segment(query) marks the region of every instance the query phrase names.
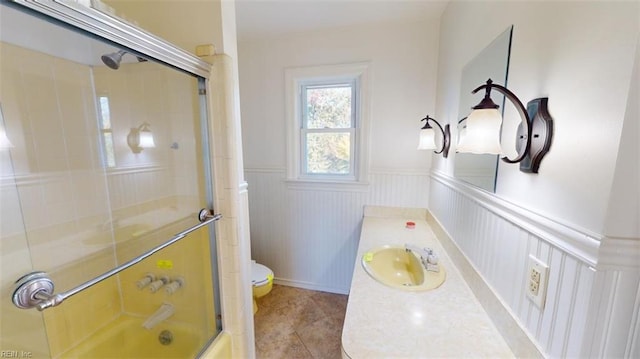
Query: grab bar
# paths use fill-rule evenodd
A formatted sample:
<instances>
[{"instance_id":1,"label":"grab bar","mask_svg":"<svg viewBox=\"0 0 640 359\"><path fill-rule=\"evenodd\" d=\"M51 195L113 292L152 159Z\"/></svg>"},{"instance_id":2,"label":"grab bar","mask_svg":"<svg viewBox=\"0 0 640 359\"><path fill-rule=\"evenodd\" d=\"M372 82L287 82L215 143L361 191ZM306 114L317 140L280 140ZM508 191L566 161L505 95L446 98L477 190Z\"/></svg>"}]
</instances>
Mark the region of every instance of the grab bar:
<instances>
[{"instance_id":1,"label":"grab bar","mask_svg":"<svg viewBox=\"0 0 640 359\"><path fill-rule=\"evenodd\" d=\"M130 267L138 263L165 248L184 238L188 234L196 230L222 218L222 214L213 214L211 210L201 209L198 215L200 223L176 234L171 239L164 243L155 247L147 252L74 288L62 293L54 294L54 283L45 272L32 272L18 279L12 298L13 303L19 308L24 309L29 309L35 307L40 311L61 304L64 300Z\"/></svg>"}]
</instances>

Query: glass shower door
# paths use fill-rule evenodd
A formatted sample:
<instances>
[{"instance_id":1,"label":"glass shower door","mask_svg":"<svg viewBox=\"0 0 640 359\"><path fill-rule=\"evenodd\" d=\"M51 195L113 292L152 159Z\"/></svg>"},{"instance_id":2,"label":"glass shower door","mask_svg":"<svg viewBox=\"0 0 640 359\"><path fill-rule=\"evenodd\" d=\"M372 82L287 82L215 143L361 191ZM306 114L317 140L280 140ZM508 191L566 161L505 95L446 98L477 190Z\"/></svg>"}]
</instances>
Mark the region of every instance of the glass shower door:
<instances>
[{"instance_id":1,"label":"glass shower door","mask_svg":"<svg viewBox=\"0 0 640 359\"><path fill-rule=\"evenodd\" d=\"M23 350L35 357L106 357L131 358L154 357L193 357L218 331L216 306L215 240L211 226L200 228L170 246L154 251L177 234L200 223L197 215L200 208L211 208L212 201L206 145L206 120L201 91L206 79L155 61L133 48L126 48L0 5L0 64L2 71L0 102L5 110L3 127L13 147L2 149L0 247L2 289L0 351L10 350L4 357L20 357ZM133 261L133 266L69 296L59 305L43 310L15 308L9 299L17 278L34 271L45 271L55 284L54 293L69 293L109 271ZM80 6L55 2L45 6Z\"/></svg>"},{"instance_id":2,"label":"glass shower door","mask_svg":"<svg viewBox=\"0 0 640 359\"><path fill-rule=\"evenodd\" d=\"M2 142L0 146L0 299L0 358L48 358L50 354L42 314L38 312L25 313L13 305L10 300L13 290L15 280L24 274L34 270L27 240L24 219L21 211L20 198L16 184L10 150L13 146L12 142ZM0 93L1 98L7 95L6 80L5 73L1 71L0 75L2 87ZM0 103L0 133L5 131L5 125L2 114L2 103Z\"/></svg>"}]
</instances>

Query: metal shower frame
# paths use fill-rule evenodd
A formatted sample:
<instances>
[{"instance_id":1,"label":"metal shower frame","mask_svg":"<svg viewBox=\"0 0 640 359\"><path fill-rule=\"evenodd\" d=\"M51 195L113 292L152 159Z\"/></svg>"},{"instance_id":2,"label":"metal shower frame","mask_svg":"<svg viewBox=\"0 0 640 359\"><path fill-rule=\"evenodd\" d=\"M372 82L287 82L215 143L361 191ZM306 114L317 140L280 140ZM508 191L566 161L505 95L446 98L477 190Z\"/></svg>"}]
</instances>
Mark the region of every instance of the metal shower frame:
<instances>
[{"instance_id":1,"label":"metal shower frame","mask_svg":"<svg viewBox=\"0 0 640 359\"><path fill-rule=\"evenodd\" d=\"M115 16L75 2L55 0L48 1L28 0L2 0L2 4L26 12L75 31L81 32L106 41L132 54L142 56L198 78L198 92L200 100L199 114L200 118L206 201L207 208L214 209L213 175L208 115L207 82L211 76L211 65L192 54L154 35ZM178 234L163 244L149 251L157 251L183 238L189 232L218 220L223 216L204 209L200 214L201 223ZM211 271L216 280L212 283L214 291L219 293L217 255L214 227L209 226L209 233L211 252ZM68 297L122 270L124 266L129 266L138 262L134 259L114 269L79 286L75 289L64 293ZM60 303L49 303L43 294L40 298L34 298L43 306L33 305L41 310ZM216 313L220 313L219 296L214 296ZM42 278L42 272L34 272L22 278L31 277ZM216 317L216 326L219 332L222 329L220 319ZM138 256L146 258L148 253ZM53 291L53 282L50 289Z\"/></svg>"}]
</instances>

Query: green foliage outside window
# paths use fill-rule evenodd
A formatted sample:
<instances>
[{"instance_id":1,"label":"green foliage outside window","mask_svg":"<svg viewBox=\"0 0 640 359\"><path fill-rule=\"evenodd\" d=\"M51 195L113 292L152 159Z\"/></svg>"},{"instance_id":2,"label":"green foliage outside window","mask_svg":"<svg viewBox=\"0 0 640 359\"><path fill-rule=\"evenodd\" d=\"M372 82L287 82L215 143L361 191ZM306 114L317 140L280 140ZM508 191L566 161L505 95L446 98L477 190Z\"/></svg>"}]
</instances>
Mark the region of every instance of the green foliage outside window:
<instances>
[{"instance_id":1,"label":"green foliage outside window","mask_svg":"<svg viewBox=\"0 0 640 359\"><path fill-rule=\"evenodd\" d=\"M309 133L307 136L307 172L317 174L349 174L350 170L350 133Z\"/></svg>"},{"instance_id":2,"label":"green foliage outside window","mask_svg":"<svg viewBox=\"0 0 640 359\"><path fill-rule=\"evenodd\" d=\"M332 87L330 88L308 88L306 92L307 96L307 128L311 129L316 128L348 128L352 127L351 118L351 87Z\"/></svg>"},{"instance_id":3,"label":"green foliage outside window","mask_svg":"<svg viewBox=\"0 0 640 359\"><path fill-rule=\"evenodd\" d=\"M305 137L306 143L306 172L310 174L349 174L351 170L351 147L353 122L352 117L352 89L350 85L340 87L319 87L306 89L306 116L305 121L307 132Z\"/></svg>"}]
</instances>

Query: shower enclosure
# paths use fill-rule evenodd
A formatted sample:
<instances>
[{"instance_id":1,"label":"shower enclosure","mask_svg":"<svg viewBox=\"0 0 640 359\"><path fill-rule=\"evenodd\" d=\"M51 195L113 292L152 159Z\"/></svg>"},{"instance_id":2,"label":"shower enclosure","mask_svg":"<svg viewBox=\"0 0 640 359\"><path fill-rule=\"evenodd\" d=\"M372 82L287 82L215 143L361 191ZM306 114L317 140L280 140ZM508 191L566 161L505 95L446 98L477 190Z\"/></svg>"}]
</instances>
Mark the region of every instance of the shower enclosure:
<instances>
[{"instance_id":1,"label":"shower enclosure","mask_svg":"<svg viewBox=\"0 0 640 359\"><path fill-rule=\"evenodd\" d=\"M75 2L17 0L0 4L0 303L0 357L80 357L195 357L221 330L215 240L213 224L220 216L213 211L213 188L209 154L206 90L210 66L192 55L112 15Z\"/></svg>"}]
</instances>

